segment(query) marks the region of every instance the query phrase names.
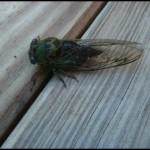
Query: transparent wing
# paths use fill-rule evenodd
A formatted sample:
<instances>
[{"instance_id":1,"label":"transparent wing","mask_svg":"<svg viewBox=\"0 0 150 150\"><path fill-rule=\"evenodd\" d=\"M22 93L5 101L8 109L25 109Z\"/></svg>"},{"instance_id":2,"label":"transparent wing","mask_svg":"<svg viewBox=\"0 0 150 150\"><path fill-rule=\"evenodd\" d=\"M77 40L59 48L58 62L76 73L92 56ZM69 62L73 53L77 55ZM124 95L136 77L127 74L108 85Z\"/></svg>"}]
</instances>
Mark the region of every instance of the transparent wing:
<instances>
[{"instance_id":1,"label":"transparent wing","mask_svg":"<svg viewBox=\"0 0 150 150\"><path fill-rule=\"evenodd\" d=\"M122 45L140 45L140 43L128 41L122 40L108 39L75 39L74 41L79 44L82 45L86 45L97 46L95 45L99 46L103 46L106 45L104 46L109 45L119 45L117 44Z\"/></svg>"},{"instance_id":2,"label":"transparent wing","mask_svg":"<svg viewBox=\"0 0 150 150\"><path fill-rule=\"evenodd\" d=\"M54 61L58 68L62 70L79 71L86 71L102 69L107 68L114 67L127 64L132 62L140 58L143 52L143 49L141 48L139 43L127 41L118 40L104 39L85 39L87 40L79 39L73 41L77 43L77 46L75 46L70 49L66 50L57 58Z\"/></svg>"},{"instance_id":3,"label":"transparent wing","mask_svg":"<svg viewBox=\"0 0 150 150\"><path fill-rule=\"evenodd\" d=\"M77 67L77 70L95 70L107 68L114 67L127 64L132 62L140 58L143 52L143 49L141 48L139 43L127 41L118 40L104 39L98 40L100 39L96 39L90 40L76 40L77 43L81 45L87 45L91 47L92 48L91 50L92 52L92 49L97 49L95 50L103 52L98 55L93 57L89 57L86 62L82 64L83 65Z\"/></svg>"}]
</instances>

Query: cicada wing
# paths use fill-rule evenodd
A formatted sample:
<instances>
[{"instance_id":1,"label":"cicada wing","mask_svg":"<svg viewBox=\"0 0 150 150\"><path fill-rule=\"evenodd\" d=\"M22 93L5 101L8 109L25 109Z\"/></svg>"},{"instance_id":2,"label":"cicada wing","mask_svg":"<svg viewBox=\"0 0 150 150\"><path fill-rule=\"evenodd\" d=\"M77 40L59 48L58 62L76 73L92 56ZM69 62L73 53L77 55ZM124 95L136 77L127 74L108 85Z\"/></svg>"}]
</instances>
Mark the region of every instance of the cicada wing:
<instances>
[{"instance_id":1,"label":"cicada wing","mask_svg":"<svg viewBox=\"0 0 150 150\"><path fill-rule=\"evenodd\" d=\"M117 44L122 45L140 45L140 43L128 41L122 40L108 39L78 39L74 40L75 42L81 45L86 45L97 46L95 45L100 46L106 45L104 46L109 45L119 45Z\"/></svg>"},{"instance_id":2,"label":"cicada wing","mask_svg":"<svg viewBox=\"0 0 150 150\"><path fill-rule=\"evenodd\" d=\"M103 52L98 55L93 57L89 57L86 62L82 64L83 65L77 67L77 70L95 70L107 68L114 67L127 64L132 62L140 58L143 52L143 50L139 45L139 43L126 41L118 40L109 40L106 39L102 40L77 40L77 44L78 43L81 45L87 45L91 46L92 49L96 49L98 51L99 51Z\"/></svg>"}]
</instances>

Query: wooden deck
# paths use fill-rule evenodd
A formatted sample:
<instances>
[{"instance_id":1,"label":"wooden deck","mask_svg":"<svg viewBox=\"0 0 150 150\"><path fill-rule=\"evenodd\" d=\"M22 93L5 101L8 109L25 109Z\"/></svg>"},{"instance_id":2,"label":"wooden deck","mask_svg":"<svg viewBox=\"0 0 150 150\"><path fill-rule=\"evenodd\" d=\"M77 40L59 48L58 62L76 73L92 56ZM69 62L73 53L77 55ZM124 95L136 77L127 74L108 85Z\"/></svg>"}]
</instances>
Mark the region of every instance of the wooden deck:
<instances>
[{"instance_id":1,"label":"wooden deck","mask_svg":"<svg viewBox=\"0 0 150 150\"><path fill-rule=\"evenodd\" d=\"M150 8L150 2L94 2L87 2L0 2L0 41L1 45L0 52L0 140L1 148L150 148L150 88ZM64 76L67 88L54 76L49 72L39 72L37 65L31 65L27 54L31 40L39 35L43 39L44 38L54 36L60 38L65 38L72 39L76 38L91 39L95 38L106 39L117 39L140 42L144 50L144 56L136 62L123 66L91 72L80 72L75 74L79 82Z\"/></svg>"}]
</instances>

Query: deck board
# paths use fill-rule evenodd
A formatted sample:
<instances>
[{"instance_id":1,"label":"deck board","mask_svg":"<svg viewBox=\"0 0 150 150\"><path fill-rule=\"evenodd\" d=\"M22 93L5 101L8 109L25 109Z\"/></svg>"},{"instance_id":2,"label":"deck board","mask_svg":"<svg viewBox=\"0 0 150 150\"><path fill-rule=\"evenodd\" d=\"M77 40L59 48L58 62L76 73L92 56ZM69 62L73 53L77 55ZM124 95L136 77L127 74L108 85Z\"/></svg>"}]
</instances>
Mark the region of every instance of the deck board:
<instances>
[{"instance_id":1,"label":"deck board","mask_svg":"<svg viewBox=\"0 0 150 150\"><path fill-rule=\"evenodd\" d=\"M41 38L45 38L51 36L62 38L64 37L69 38L75 38L82 34L83 34L84 28L91 23L92 20L102 8L102 7L105 2L40 2L1 2L0 9L0 31L1 37L0 41L1 45L0 52L0 113L0 145L8 135L12 129L30 106L44 86L48 81L52 75L48 72L43 73L38 71L38 67L30 64L28 56L28 50L32 39L39 35ZM78 26L75 24L81 24ZM77 32L74 32L76 28ZM87 16L85 15L90 14Z\"/></svg>"},{"instance_id":2,"label":"deck board","mask_svg":"<svg viewBox=\"0 0 150 150\"><path fill-rule=\"evenodd\" d=\"M149 59L150 55L149 49L150 23L149 19L150 13L150 6L149 2L109 2L98 16L82 38L110 38L134 41L142 43L144 50L144 56L139 60L131 64L124 66L91 72L85 72L75 73L75 74L79 81L79 83L67 77L63 77L67 84L67 88L54 76L48 83L22 119L2 146L2 148L150 148L150 124L149 114L150 116L150 96L149 92L150 82L150 63Z\"/></svg>"}]
</instances>

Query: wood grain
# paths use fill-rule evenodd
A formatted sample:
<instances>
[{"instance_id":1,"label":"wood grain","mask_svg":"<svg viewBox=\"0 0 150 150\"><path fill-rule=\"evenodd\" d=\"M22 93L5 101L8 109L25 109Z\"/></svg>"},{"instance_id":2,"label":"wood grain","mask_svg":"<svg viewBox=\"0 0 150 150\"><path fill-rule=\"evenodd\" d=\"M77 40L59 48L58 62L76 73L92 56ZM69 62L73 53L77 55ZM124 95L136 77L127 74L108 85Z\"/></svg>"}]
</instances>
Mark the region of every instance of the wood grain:
<instances>
[{"instance_id":1,"label":"wood grain","mask_svg":"<svg viewBox=\"0 0 150 150\"><path fill-rule=\"evenodd\" d=\"M101 6L99 3L100 2L93 2L91 5L82 15L71 29L65 36L64 39L69 39L80 38L87 29L98 14L106 4L106 2L101 2Z\"/></svg>"},{"instance_id":2,"label":"wood grain","mask_svg":"<svg viewBox=\"0 0 150 150\"><path fill-rule=\"evenodd\" d=\"M77 73L75 74L79 81L79 83L67 77L63 77L68 87L64 89L64 85L54 76L41 93L20 122L2 146L2 148L150 148L150 97L149 91L150 83L150 41L149 43L150 37L150 7L149 2L109 2L87 31L82 38L110 38L134 41L142 43L145 52L143 58L131 64L117 68L114 68L91 72Z\"/></svg>"},{"instance_id":3,"label":"wood grain","mask_svg":"<svg viewBox=\"0 0 150 150\"><path fill-rule=\"evenodd\" d=\"M85 24L80 21L84 19L84 13L88 11L90 12L94 8L95 2L19 2L1 2L0 9L0 32L1 36L0 41L1 45L0 52L0 142L1 144L9 134L12 129L27 110L41 90L51 77L51 73L48 71L39 71L38 67L30 64L28 56L28 51L31 40L39 35L41 38L45 38L51 36L62 38L74 27L77 22L82 24L78 28L78 30L74 36L74 38L80 34L79 32L85 28ZM93 12L99 11L104 2L96 2L97 8L96 6ZM86 17L85 23L90 23ZM88 17L94 17L95 13L94 13Z\"/></svg>"}]
</instances>

